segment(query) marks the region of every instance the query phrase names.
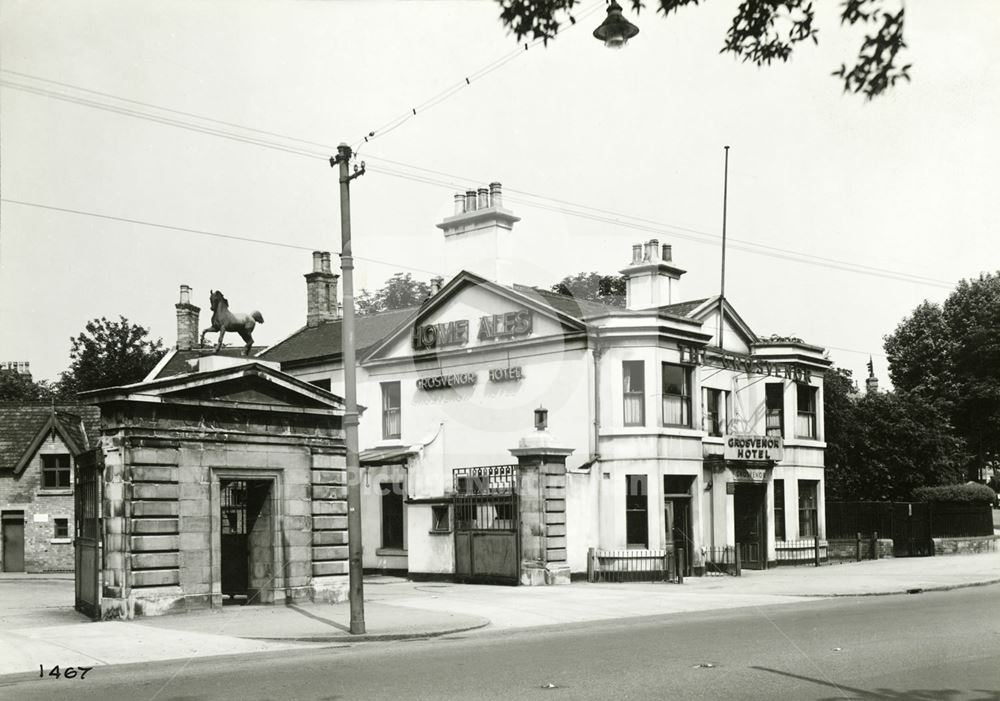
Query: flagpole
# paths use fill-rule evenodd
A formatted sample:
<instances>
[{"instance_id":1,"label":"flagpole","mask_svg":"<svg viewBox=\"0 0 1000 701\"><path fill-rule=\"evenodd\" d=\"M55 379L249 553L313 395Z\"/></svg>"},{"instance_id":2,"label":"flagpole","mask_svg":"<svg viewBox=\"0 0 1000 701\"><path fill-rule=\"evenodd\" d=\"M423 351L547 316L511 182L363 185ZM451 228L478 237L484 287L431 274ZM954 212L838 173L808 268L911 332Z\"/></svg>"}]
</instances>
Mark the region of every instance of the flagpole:
<instances>
[{"instance_id":1,"label":"flagpole","mask_svg":"<svg viewBox=\"0 0 1000 701\"><path fill-rule=\"evenodd\" d=\"M726 260L727 205L728 187L728 165L729 145L724 146L725 152L724 183L722 232L721 275L719 303L719 324L718 345L721 349L723 345L725 282Z\"/></svg>"}]
</instances>

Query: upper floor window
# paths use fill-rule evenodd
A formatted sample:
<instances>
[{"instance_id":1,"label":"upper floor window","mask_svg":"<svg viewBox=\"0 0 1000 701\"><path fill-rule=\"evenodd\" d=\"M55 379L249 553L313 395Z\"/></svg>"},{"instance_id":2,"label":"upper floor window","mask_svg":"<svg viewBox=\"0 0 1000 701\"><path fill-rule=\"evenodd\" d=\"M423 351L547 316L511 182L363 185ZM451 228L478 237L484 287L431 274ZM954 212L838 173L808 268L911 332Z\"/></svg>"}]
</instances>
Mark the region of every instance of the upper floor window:
<instances>
[{"instance_id":1,"label":"upper floor window","mask_svg":"<svg viewBox=\"0 0 1000 701\"><path fill-rule=\"evenodd\" d=\"M388 439L401 438L400 392L400 381L381 383L382 399L382 439Z\"/></svg>"},{"instance_id":2,"label":"upper floor window","mask_svg":"<svg viewBox=\"0 0 1000 701\"><path fill-rule=\"evenodd\" d=\"M70 488L72 483L71 480L71 460L69 454L51 454L41 456L42 470L42 487L51 489Z\"/></svg>"},{"instance_id":3,"label":"upper floor window","mask_svg":"<svg viewBox=\"0 0 1000 701\"><path fill-rule=\"evenodd\" d=\"M797 384L797 407L796 436L803 438L817 438L816 394L818 388L805 384Z\"/></svg>"},{"instance_id":4,"label":"upper floor window","mask_svg":"<svg viewBox=\"0 0 1000 701\"><path fill-rule=\"evenodd\" d=\"M703 419L703 429L709 436L721 436L725 433L727 420L728 392L719 389L708 388L704 389Z\"/></svg>"},{"instance_id":5,"label":"upper floor window","mask_svg":"<svg viewBox=\"0 0 1000 701\"><path fill-rule=\"evenodd\" d=\"M682 366L662 363L662 385L663 425L691 427L691 372L689 368Z\"/></svg>"},{"instance_id":6,"label":"upper floor window","mask_svg":"<svg viewBox=\"0 0 1000 701\"><path fill-rule=\"evenodd\" d=\"M766 430L766 435L780 437L784 436L784 387L783 383L767 383L765 386Z\"/></svg>"},{"instance_id":7,"label":"upper floor window","mask_svg":"<svg viewBox=\"0 0 1000 701\"><path fill-rule=\"evenodd\" d=\"M624 426L645 426L645 419L644 400L645 396L644 375L644 361L623 361L623 388Z\"/></svg>"}]
</instances>

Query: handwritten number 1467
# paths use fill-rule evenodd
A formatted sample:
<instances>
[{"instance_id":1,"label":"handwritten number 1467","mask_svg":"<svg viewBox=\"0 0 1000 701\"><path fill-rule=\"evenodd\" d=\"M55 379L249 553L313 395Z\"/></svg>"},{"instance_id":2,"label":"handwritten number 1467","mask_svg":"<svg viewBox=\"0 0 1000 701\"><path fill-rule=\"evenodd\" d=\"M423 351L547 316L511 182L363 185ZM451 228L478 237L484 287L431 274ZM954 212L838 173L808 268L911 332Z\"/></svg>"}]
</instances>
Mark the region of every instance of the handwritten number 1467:
<instances>
[{"instance_id":1,"label":"handwritten number 1467","mask_svg":"<svg viewBox=\"0 0 1000 701\"><path fill-rule=\"evenodd\" d=\"M93 669L93 667L66 667L61 670L57 664L48 672L48 676L56 678L63 678L70 679L75 678L84 679L87 673ZM39 678L46 676L43 665L39 665Z\"/></svg>"}]
</instances>

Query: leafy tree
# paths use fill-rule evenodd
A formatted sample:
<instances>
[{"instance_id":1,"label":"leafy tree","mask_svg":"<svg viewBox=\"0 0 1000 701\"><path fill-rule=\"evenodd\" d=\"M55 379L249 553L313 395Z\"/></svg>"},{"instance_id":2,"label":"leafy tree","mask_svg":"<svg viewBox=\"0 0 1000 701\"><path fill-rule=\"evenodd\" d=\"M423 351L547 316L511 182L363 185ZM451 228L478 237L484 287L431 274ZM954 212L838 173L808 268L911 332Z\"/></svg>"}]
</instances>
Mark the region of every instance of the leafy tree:
<instances>
[{"instance_id":1,"label":"leafy tree","mask_svg":"<svg viewBox=\"0 0 1000 701\"><path fill-rule=\"evenodd\" d=\"M25 375L12 371L0 370L0 401L28 401L47 400L58 396L58 388L52 386L46 381L33 381L29 375Z\"/></svg>"},{"instance_id":2,"label":"leafy tree","mask_svg":"<svg viewBox=\"0 0 1000 701\"><path fill-rule=\"evenodd\" d=\"M149 329L133 324L122 315L119 321L110 321L104 317L87 322L84 332L71 339L70 368L61 374L60 384L64 394L71 395L93 389L122 385L141 381L165 353L161 338L153 341L148 338Z\"/></svg>"},{"instance_id":3,"label":"leafy tree","mask_svg":"<svg viewBox=\"0 0 1000 701\"><path fill-rule=\"evenodd\" d=\"M885 338L885 347L889 360L890 377L897 388L914 393L936 403L970 447L968 474L969 479L981 479L985 466L1000 455L1000 274L981 274L977 279L961 281L942 305L924 302L899 324L894 332Z\"/></svg>"},{"instance_id":4,"label":"leafy tree","mask_svg":"<svg viewBox=\"0 0 1000 701\"><path fill-rule=\"evenodd\" d=\"M917 487L951 484L962 481L965 459L962 439L957 436L947 417L937 405L917 393L897 392L867 394L857 399L851 428L854 432L854 439L846 443L836 465L831 465L827 474L827 491L831 500L909 500Z\"/></svg>"},{"instance_id":5,"label":"leafy tree","mask_svg":"<svg viewBox=\"0 0 1000 701\"><path fill-rule=\"evenodd\" d=\"M901 79L909 80L910 64L900 65L900 53L906 46L903 35L904 9L901 2L890 0L845 0L841 10L841 25L862 25L868 29L852 66L843 63L833 74L841 79L845 91L861 93L870 99L883 93ZM818 43L818 28L814 27L815 11L811 0L743 0L738 7L727 32L720 52L732 54L758 66L768 65L775 60L788 61L796 44L808 41ZM501 7L500 21L521 41L526 35L547 42L555 37L564 20L575 23L573 11L581 0L495 0ZM653 0L656 9L666 17L683 7L698 4L699 0ZM646 5L645 0L623 0L637 15ZM898 5L898 12L887 9Z\"/></svg>"},{"instance_id":6,"label":"leafy tree","mask_svg":"<svg viewBox=\"0 0 1000 701\"><path fill-rule=\"evenodd\" d=\"M826 487L831 499L847 500L853 498L842 494L841 484L850 469L852 452L856 449L856 442L859 431L856 404L858 397L857 387L850 370L839 368L833 368L825 374L823 382L823 407L825 438L827 445L825 452L826 476Z\"/></svg>"},{"instance_id":7,"label":"leafy tree","mask_svg":"<svg viewBox=\"0 0 1000 701\"><path fill-rule=\"evenodd\" d=\"M364 315L390 310L407 308L419 305L430 295L430 284L413 279L410 273L396 273L386 281L385 285L374 292L370 292L366 289L362 289L356 300L356 308L359 314Z\"/></svg>"},{"instance_id":8,"label":"leafy tree","mask_svg":"<svg viewBox=\"0 0 1000 701\"><path fill-rule=\"evenodd\" d=\"M579 299L602 303L610 306L625 307L626 281L624 275L601 275L596 272L582 272L575 275L566 277L551 287L552 291Z\"/></svg>"}]
</instances>

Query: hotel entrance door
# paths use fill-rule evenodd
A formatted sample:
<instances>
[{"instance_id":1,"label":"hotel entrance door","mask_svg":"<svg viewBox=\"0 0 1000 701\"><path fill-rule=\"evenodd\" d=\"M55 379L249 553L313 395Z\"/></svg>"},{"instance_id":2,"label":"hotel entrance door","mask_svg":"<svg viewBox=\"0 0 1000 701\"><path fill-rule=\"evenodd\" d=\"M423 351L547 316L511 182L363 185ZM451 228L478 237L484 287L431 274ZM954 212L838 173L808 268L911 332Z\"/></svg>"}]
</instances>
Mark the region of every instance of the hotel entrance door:
<instances>
[{"instance_id":1,"label":"hotel entrance door","mask_svg":"<svg viewBox=\"0 0 1000 701\"><path fill-rule=\"evenodd\" d=\"M735 540L740 553L742 567L749 569L766 569L766 521L765 506L766 486L762 484L747 484L737 483L735 487L734 502L734 530Z\"/></svg>"}]
</instances>

